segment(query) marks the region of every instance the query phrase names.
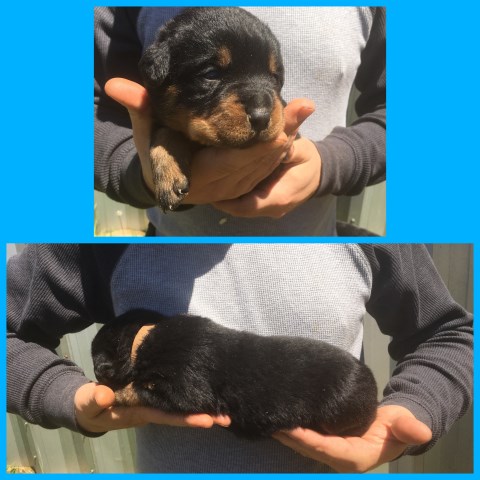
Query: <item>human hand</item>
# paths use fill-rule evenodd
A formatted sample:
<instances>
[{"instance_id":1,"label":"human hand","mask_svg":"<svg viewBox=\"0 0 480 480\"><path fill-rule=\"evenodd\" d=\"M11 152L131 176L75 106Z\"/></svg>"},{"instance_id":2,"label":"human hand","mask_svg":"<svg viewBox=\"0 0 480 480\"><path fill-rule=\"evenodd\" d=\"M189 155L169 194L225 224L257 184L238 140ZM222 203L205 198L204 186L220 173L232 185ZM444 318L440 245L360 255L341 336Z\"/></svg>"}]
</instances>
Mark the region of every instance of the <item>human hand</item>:
<instances>
[{"instance_id":1,"label":"human hand","mask_svg":"<svg viewBox=\"0 0 480 480\"><path fill-rule=\"evenodd\" d=\"M213 203L217 208L224 209L222 201L227 200L237 203L237 198L255 189L261 182L272 174L287 156L292 157L292 146L300 126L314 111L314 103L307 99L295 99L286 106L284 111L285 121L284 131L275 139L269 142L261 142L247 148L236 149L218 148L204 148L197 152L192 159L190 189L185 202L189 204L202 204Z\"/></svg>"},{"instance_id":2,"label":"human hand","mask_svg":"<svg viewBox=\"0 0 480 480\"><path fill-rule=\"evenodd\" d=\"M420 445L431 440L432 432L426 425L416 419L408 409L398 406L385 406L378 409L376 419L366 433L361 437L341 437L320 434L311 430L300 428L275 433L273 437L300 454L328 465L338 472L345 473L349 472L358 473L368 471L384 463L394 460L404 452L408 445Z\"/></svg>"},{"instance_id":3,"label":"human hand","mask_svg":"<svg viewBox=\"0 0 480 480\"><path fill-rule=\"evenodd\" d=\"M313 142L305 138L298 138L293 144L288 159L281 164L270 176L261 182L254 189L236 199L215 202L213 205L218 209L235 216L244 217L265 217L280 218L306 201L315 194L320 184L321 168L321 159L318 151Z\"/></svg>"},{"instance_id":4,"label":"human hand","mask_svg":"<svg viewBox=\"0 0 480 480\"><path fill-rule=\"evenodd\" d=\"M300 126L314 111L314 103L306 99L298 99L291 102L285 109L285 132L271 142L260 143L245 149L204 148L198 151L192 160L189 193L184 202L190 204L203 204L238 198L254 189L258 184L272 173L285 158L290 149ZM144 181L150 190L154 191L150 152L152 120L147 91L143 86L127 79L113 77L105 85L105 93L128 109L131 120L134 140L141 164ZM229 208L226 204L222 208Z\"/></svg>"},{"instance_id":5,"label":"human hand","mask_svg":"<svg viewBox=\"0 0 480 480\"><path fill-rule=\"evenodd\" d=\"M165 413L157 409L148 407L121 407L113 406L115 394L109 387L91 382L80 387L76 392L74 399L76 420L79 426L88 432L99 433L119 429L141 426L150 423L182 427L209 428L216 424L226 427L230 425L230 418L226 416L212 416L205 414L193 414L184 416Z\"/></svg>"},{"instance_id":6,"label":"human hand","mask_svg":"<svg viewBox=\"0 0 480 480\"><path fill-rule=\"evenodd\" d=\"M114 78L107 81L104 88L107 95L121 104L127 109L131 120L134 141L140 161L144 182L152 193L154 188L151 159L150 158L150 152L152 121L147 90L141 85L135 82L121 78Z\"/></svg>"}]
</instances>

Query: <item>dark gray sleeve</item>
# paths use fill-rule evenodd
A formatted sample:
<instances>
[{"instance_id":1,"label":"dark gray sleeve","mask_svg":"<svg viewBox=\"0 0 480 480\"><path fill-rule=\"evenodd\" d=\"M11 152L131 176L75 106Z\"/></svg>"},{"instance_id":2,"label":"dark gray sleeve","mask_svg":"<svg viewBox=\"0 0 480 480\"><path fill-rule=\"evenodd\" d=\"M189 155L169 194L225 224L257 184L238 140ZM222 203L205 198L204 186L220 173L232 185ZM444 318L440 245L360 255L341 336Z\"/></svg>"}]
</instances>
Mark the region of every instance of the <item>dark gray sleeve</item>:
<instances>
[{"instance_id":1,"label":"dark gray sleeve","mask_svg":"<svg viewBox=\"0 0 480 480\"><path fill-rule=\"evenodd\" d=\"M136 30L136 23L140 8L118 8L96 7L94 17L95 56L94 61L94 119L95 131L94 154L94 169L95 189L105 193L114 200L140 208L148 208L155 205L154 197L144 183L140 162L134 143L130 120L127 110L104 94L104 84L111 78L120 77L141 83L137 66L141 55L142 49Z\"/></svg>"},{"instance_id":2,"label":"dark gray sleeve","mask_svg":"<svg viewBox=\"0 0 480 480\"><path fill-rule=\"evenodd\" d=\"M7 268L7 411L18 414L28 421L49 428L65 427L77 431L83 431L76 425L73 399L76 391L80 386L90 381L79 367L69 360L58 356L55 352L61 337L67 333L78 332L100 319L104 321L111 317L111 306L104 280L104 275L96 269L93 255L89 246L61 245L30 245L20 254L10 259Z\"/></svg>"},{"instance_id":3,"label":"dark gray sleeve","mask_svg":"<svg viewBox=\"0 0 480 480\"><path fill-rule=\"evenodd\" d=\"M390 245L361 245L371 264L373 275L373 286L367 310L376 320L382 332L391 337L389 353L397 363L391 378L384 391L383 405L402 405L433 430L433 440L427 445L409 448L408 454L420 454L430 448L466 411L472 402L473 364L473 316L454 301L437 271L425 247L417 244Z\"/></svg>"},{"instance_id":4,"label":"dark gray sleeve","mask_svg":"<svg viewBox=\"0 0 480 480\"><path fill-rule=\"evenodd\" d=\"M373 23L369 38L361 57L361 63L355 79L355 85L360 94L356 104L356 110L359 117L351 126L335 128L324 140L316 144L322 160L322 174L318 195L332 194L337 195L355 195L361 193L366 186L375 184L385 180L386 176L386 55L386 21L384 8L375 8Z\"/></svg>"}]
</instances>

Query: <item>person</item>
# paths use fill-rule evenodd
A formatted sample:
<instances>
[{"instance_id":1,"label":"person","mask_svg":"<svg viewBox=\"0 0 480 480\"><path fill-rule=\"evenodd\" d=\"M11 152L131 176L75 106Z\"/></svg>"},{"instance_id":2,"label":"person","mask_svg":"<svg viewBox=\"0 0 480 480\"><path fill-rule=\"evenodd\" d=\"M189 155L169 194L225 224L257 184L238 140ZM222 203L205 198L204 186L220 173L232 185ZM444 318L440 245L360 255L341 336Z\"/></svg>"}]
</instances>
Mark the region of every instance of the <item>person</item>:
<instances>
[{"instance_id":1,"label":"person","mask_svg":"<svg viewBox=\"0 0 480 480\"><path fill-rule=\"evenodd\" d=\"M418 455L430 449L472 403L472 316L454 301L439 276L425 247L418 244L322 244L318 243L158 244L33 244L9 260L7 271L8 314L7 345L7 410L46 428L65 427L93 437L109 430L136 427L138 472L291 472L364 471L407 454ZM114 407L114 393L85 375L71 360L58 356L54 351L63 335L81 330L94 323L110 322L127 311L142 308L168 315L183 313L206 316L219 324L264 335L292 335L324 340L361 358L364 314L368 312L377 322L382 333L391 337L389 352L397 364L383 392L375 422L362 437L337 437L299 428L274 434L273 438L255 442L239 438L228 431L229 415L214 417L203 414L181 417L142 407Z\"/></svg>"},{"instance_id":2,"label":"person","mask_svg":"<svg viewBox=\"0 0 480 480\"><path fill-rule=\"evenodd\" d=\"M241 150L204 148L193 158L190 190L184 202L197 206L187 210L164 213L156 207L152 191L151 168L148 152L151 128L148 99L140 80L137 65L143 50L153 42L157 29L182 9L178 8L95 8L95 188L117 201L146 209L154 234L161 236L326 236L336 235L336 198L340 195L357 195L366 187L386 180L385 142L386 114L385 32L385 8L289 7L251 7L247 9L267 24L280 41L287 78L281 95L287 100L285 133L274 141ZM356 107L359 118L346 128L347 107L353 84L360 92ZM291 144L298 129L302 135ZM282 168L272 171L283 160Z\"/></svg>"}]
</instances>

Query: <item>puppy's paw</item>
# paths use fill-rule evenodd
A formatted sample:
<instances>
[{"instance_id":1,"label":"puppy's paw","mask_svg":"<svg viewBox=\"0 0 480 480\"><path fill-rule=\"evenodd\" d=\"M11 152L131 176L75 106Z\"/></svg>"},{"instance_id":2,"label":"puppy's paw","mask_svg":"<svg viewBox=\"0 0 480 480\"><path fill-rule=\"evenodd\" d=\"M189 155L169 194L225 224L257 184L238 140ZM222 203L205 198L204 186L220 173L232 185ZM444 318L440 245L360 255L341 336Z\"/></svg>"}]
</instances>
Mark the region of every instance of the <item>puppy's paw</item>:
<instances>
[{"instance_id":1,"label":"puppy's paw","mask_svg":"<svg viewBox=\"0 0 480 480\"><path fill-rule=\"evenodd\" d=\"M150 154L154 185L154 193L158 204L164 212L177 209L189 191L189 165L191 157L191 150L190 143L180 134L165 128L161 128L155 132L150 150Z\"/></svg>"},{"instance_id":2,"label":"puppy's paw","mask_svg":"<svg viewBox=\"0 0 480 480\"><path fill-rule=\"evenodd\" d=\"M154 176L154 180L155 196L159 206L161 207L164 212L175 210L178 208L182 201L189 191L189 179L180 171L173 171L176 169L170 169L170 170L163 168L159 174Z\"/></svg>"}]
</instances>

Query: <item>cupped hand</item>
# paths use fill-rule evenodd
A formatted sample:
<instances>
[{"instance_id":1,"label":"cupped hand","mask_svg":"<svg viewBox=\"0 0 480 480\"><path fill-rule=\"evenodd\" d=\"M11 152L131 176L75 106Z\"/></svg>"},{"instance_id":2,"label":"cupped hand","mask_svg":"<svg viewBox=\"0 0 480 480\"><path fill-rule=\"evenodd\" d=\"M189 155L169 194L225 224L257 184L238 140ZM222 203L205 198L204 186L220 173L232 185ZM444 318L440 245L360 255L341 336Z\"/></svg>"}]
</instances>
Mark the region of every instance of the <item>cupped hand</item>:
<instances>
[{"instance_id":1,"label":"cupped hand","mask_svg":"<svg viewBox=\"0 0 480 480\"><path fill-rule=\"evenodd\" d=\"M258 184L249 192L237 198L230 200L215 202L214 206L218 209L234 216L245 217L262 217L281 218L312 197L316 192L320 184L321 170L321 159L318 151L313 142L305 138L300 138L294 142L287 159L279 165L271 175Z\"/></svg>"},{"instance_id":2,"label":"cupped hand","mask_svg":"<svg viewBox=\"0 0 480 480\"><path fill-rule=\"evenodd\" d=\"M234 214L238 208L230 204L215 204L219 202L240 198L240 203L246 203L241 197L255 189L262 181L271 175L288 156L288 165L292 166L305 161L292 153L292 145L300 125L314 112L314 103L307 99L295 99L285 107L285 123L284 132L270 142L259 143L248 148L238 149L216 148L202 148L192 158L189 193L183 202L190 204L208 204L213 203L219 208ZM153 192L153 182L151 162L149 153L152 123L148 95L144 87L134 82L121 78L113 78L105 84L105 93L128 109L131 120L134 140L141 163L144 180L148 188ZM313 175L313 184L320 175L319 171ZM246 216L244 208L239 214ZM294 150L300 152L300 145ZM262 184L262 192L267 188Z\"/></svg>"},{"instance_id":3,"label":"cupped hand","mask_svg":"<svg viewBox=\"0 0 480 480\"><path fill-rule=\"evenodd\" d=\"M346 473L350 472L355 473L368 471L382 464L392 461L401 455L409 445L421 445L431 440L432 432L425 424L416 419L408 409L398 406L385 406L378 409L376 419L366 433L361 437L340 437L332 435L324 435L311 430L300 428L275 433L273 437L285 445L303 455L328 465L338 472Z\"/></svg>"},{"instance_id":4,"label":"cupped hand","mask_svg":"<svg viewBox=\"0 0 480 480\"><path fill-rule=\"evenodd\" d=\"M177 415L165 413L157 409L148 407L124 407L114 406L115 394L109 387L91 382L80 387L77 391L74 399L76 420L79 426L86 431L94 433L100 433L120 429L141 426L151 423L182 427L209 428L216 424L226 427L230 425L230 418L226 416L212 416L205 414Z\"/></svg>"},{"instance_id":5,"label":"cupped hand","mask_svg":"<svg viewBox=\"0 0 480 480\"><path fill-rule=\"evenodd\" d=\"M314 111L314 103L307 99L295 99L286 106L284 112L285 123L284 130L278 137L271 141L259 143L247 148L236 149L218 148L206 148L201 150L194 156L191 167L191 184L190 193L184 202L192 204L212 203L215 207L222 209L220 202L227 200L233 201L257 188L259 184L273 173L281 163L291 156L293 142L301 125Z\"/></svg>"}]
</instances>

